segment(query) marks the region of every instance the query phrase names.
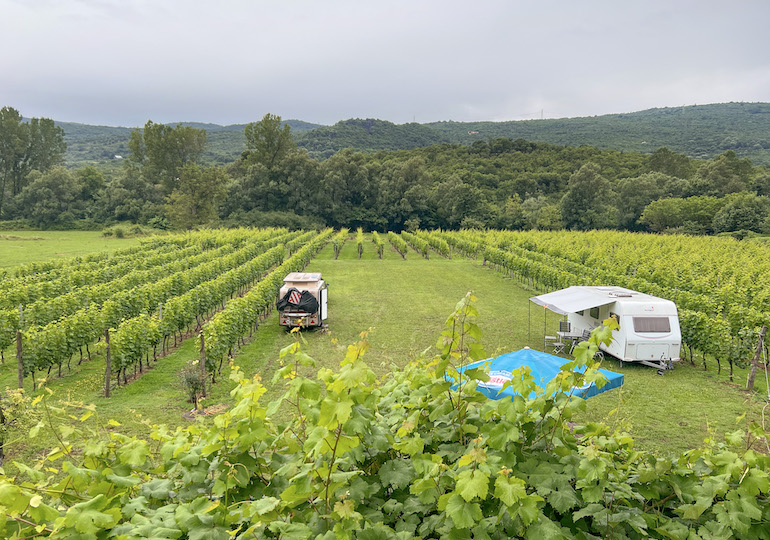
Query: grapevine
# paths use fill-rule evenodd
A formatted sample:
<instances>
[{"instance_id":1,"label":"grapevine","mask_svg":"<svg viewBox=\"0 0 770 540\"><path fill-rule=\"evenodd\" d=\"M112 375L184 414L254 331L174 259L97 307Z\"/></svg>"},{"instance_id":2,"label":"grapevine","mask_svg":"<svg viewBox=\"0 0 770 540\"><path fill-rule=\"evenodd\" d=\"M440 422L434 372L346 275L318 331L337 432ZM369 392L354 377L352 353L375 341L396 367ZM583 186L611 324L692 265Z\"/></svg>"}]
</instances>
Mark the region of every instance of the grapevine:
<instances>
[{"instance_id":1,"label":"grapevine","mask_svg":"<svg viewBox=\"0 0 770 540\"><path fill-rule=\"evenodd\" d=\"M401 255L403 259L406 259L406 254L408 251L408 246L402 237L395 233L389 230L388 235L388 239L391 244L396 251Z\"/></svg>"},{"instance_id":2,"label":"grapevine","mask_svg":"<svg viewBox=\"0 0 770 540\"><path fill-rule=\"evenodd\" d=\"M406 231L402 231L401 235L406 241L409 244L419 253L425 258L428 259L429 257L429 243L422 238L414 234L410 233Z\"/></svg>"},{"instance_id":3,"label":"grapevine","mask_svg":"<svg viewBox=\"0 0 770 540\"><path fill-rule=\"evenodd\" d=\"M378 258L381 259L383 258L384 250L384 243L379 234L376 231L372 231L372 241L375 246L375 249L378 255Z\"/></svg>"}]
</instances>

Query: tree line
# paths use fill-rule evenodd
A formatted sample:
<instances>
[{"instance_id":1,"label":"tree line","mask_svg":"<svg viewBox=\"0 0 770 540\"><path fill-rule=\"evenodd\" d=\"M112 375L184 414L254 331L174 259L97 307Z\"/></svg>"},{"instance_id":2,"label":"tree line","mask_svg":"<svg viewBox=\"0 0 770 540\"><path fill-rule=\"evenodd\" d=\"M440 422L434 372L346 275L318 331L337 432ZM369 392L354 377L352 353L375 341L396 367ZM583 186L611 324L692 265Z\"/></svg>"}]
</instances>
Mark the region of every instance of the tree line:
<instances>
[{"instance_id":1,"label":"tree line","mask_svg":"<svg viewBox=\"0 0 770 540\"><path fill-rule=\"evenodd\" d=\"M445 143L422 148L365 153L346 148L321 161L295 145L289 126L271 113L245 127L246 150L233 163L216 167L204 161L207 138L205 130L183 125L171 126L150 121L130 134L129 153L118 171L104 171L91 166L75 169L64 168L63 131L46 118L23 121L18 111L6 106L0 114L0 219L42 228L98 228L121 220L163 228L187 229L208 224L315 228L327 226L383 231L439 228L560 229L584 230L599 229L706 234L736 231L770 232L770 172L729 151L709 160L694 160L663 147L650 154L601 150L590 146L566 147L499 137L466 145Z\"/></svg>"}]
</instances>

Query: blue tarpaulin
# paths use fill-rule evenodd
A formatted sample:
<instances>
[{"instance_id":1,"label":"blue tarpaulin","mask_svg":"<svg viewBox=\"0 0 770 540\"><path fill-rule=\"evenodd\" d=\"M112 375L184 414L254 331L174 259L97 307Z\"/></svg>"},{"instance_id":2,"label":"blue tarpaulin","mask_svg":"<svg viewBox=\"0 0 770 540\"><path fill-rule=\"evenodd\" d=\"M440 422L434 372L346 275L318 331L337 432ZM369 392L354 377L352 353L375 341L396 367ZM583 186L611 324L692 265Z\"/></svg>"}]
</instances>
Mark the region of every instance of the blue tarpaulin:
<instances>
[{"instance_id":1,"label":"blue tarpaulin","mask_svg":"<svg viewBox=\"0 0 770 540\"><path fill-rule=\"evenodd\" d=\"M459 371L475 368L489 362L489 381L485 382L477 381L477 389L492 399L500 399L504 397L513 397L515 392L509 387L500 393L500 390L505 383L512 378L512 372L524 366L529 368L536 384L544 389L549 381L556 376L567 361L563 358L528 348L526 348L513 352L504 354L495 358L474 363L461 367ZM593 383L584 387L574 389L573 395L587 398L623 385L624 375L604 369L597 370L606 377L607 383L600 389ZM529 397L533 397L536 395L533 391Z\"/></svg>"}]
</instances>

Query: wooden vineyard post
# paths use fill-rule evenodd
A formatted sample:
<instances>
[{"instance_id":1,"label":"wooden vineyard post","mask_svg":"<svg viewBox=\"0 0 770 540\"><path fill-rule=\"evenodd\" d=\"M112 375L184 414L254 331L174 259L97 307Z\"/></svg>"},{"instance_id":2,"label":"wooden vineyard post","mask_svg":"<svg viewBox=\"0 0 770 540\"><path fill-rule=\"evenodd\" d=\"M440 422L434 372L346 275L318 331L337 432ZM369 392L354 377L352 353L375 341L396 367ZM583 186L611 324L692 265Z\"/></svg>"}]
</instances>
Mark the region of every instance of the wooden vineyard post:
<instances>
[{"instance_id":1,"label":"wooden vineyard post","mask_svg":"<svg viewBox=\"0 0 770 540\"><path fill-rule=\"evenodd\" d=\"M205 346L204 335L202 331L200 334L200 340L201 344L200 351L200 372L202 384L202 389L201 393L202 397L206 398L206 377Z\"/></svg>"},{"instance_id":2,"label":"wooden vineyard post","mask_svg":"<svg viewBox=\"0 0 770 540\"><path fill-rule=\"evenodd\" d=\"M110 396L111 368L111 353L110 342L109 329L105 329L106 356L105 383L105 397L109 398Z\"/></svg>"},{"instance_id":3,"label":"wooden vineyard post","mask_svg":"<svg viewBox=\"0 0 770 540\"><path fill-rule=\"evenodd\" d=\"M18 373L18 388L23 390L23 378L24 372L23 368L22 347L22 340L21 331L17 329L16 338L16 349L17 353Z\"/></svg>"},{"instance_id":4,"label":"wooden vineyard post","mask_svg":"<svg viewBox=\"0 0 770 540\"><path fill-rule=\"evenodd\" d=\"M759 359L762 353L767 326L765 325L760 330L757 348L753 359L751 368L749 376L747 382L747 390L753 390L757 368L759 363Z\"/></svg>"}]
</instances>

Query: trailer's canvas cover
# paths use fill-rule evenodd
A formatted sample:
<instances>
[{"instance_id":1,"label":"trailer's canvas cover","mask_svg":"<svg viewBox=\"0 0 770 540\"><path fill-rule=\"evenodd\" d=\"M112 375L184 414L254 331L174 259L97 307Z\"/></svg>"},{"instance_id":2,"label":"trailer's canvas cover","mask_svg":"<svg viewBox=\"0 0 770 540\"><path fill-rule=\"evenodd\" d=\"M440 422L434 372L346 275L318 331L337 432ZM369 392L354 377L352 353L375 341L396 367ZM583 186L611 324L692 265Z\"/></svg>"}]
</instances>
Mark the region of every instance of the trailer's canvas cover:
<instances>
[{"instance_id":1,"label":"trailer's canvas cover","mask_svg":"<svg viewBox=\"0 0 770 540\"><path fill-rule=\"evenodd\" d=\"M277 301L276 305L277 311L283 311L290 307L298 311L313 314L317 312L319 308L319 303L311 291L300 291L296 288L292 287Z\"/></svg>"},{"instance_id":2,"label":"trailer's canvas cover","mask_svg":"<svg viewBox=\"0 0 770 540\"><path fill-rule=\"evenodd\" d=\"M505 382L512 378L512 372L524 366L529 367L537 385L544 389L548 382L558 374L565 363L565 359L553 355L527 348L502 355L490 360L486 360L469 364L460 368L460 372L480 366L487 362L491 362L489 367L490 381L477 383L478 390L493 399L512 398L515 394L510 387L501 392L500 391ZM584 387L574 388L573 395L585 398L591 397L603 392L622 386L625 375L600 368L599 372L607 378L607 383L599 389L594 382ZM532 392L529 397L535 397L536 393Z\"/></svg>"},{"instance_id":3,"label":"trailer's canvas cover","mask_svg":"<svg viewBox=\"0 0 770 540\"><path fill-rule=\"evenodd\" d=\"M579 286L572 286L570 287L530 298L531 301L561 315L577 312L607 304L615 301L615 299L608 299L607 295L600 292L594 288ZM618 287L613 287L613 289L630 293L635 292Z\"/></svg>"}]
</instances>

